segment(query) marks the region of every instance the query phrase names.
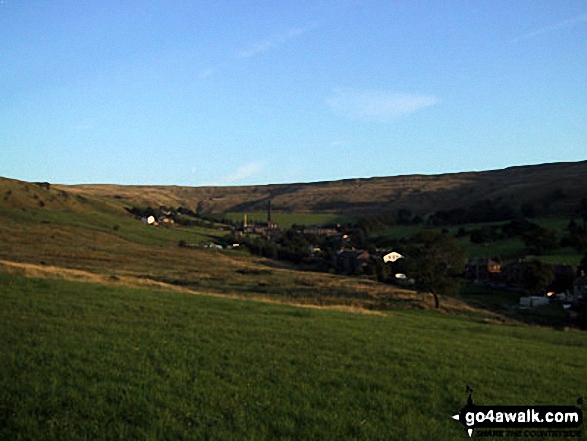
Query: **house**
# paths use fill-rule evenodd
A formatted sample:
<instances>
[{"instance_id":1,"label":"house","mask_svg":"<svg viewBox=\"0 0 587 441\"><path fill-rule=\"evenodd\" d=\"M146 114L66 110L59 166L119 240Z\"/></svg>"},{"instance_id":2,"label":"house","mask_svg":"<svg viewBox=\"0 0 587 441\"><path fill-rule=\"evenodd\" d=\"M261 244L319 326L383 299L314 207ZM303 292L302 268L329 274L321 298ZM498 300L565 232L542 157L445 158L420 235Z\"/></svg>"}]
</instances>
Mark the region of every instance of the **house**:
<instances>
[{"instance_id":1,"label":"house","mask_svg":"<svg viewBox=\"0 0 587 441\"><path fill-rule=\"evenodd\" d=\"M573 289L574 280L576 279L576 268L570 265L560 265L553 265L554 280L550 287L554 291L561 292Z\"/></svg>"},{"instance_id":2,"label":"house","mask_svg":"<svg viewBox=\"0 0 587 441\"><path fill-rule=\"evenodd\" d=\"M269 236L273 233L277 233L281 231L278 226L275 222L254 222L252 223L248 223L242 226L243 227L238 230L245 234L258 234L264 236Z\"/></svg>"},{"instance_id":3,"label":"house","mask_svg":"<svg viewBox=\"0 0 587 441\"><path fill-rule=\"evenodd\" d=\"M503 275L509 286L524 286L525 275L528 270L531 266L531 262L519 261L517 262L512 262L505 265L502 269Z\"/></svg>"},{"instance_id":4,"label":"house","mask_svg":"<svg viewBox=\"0 0 587 441\"><path fill-rule=\"evenodd\" d=\"M326 227L315 225L316 226L311 226L303 228L302 231L303 234L319 236L328 236L326 237L335 236L340 236L341 234L336 228Z\"/></svg>"},{"instance_id":5,"label":"house","mask_svg":"<svg viewBox=\"0 0 587 441\"><path fill-rule=\"evenodd\" d=\"M333 262L338 272L351 275L360 272L366 265L367 267L370 255L367 251L359 250L340 250L333 258L334 262Z\"/></svg>"},{"instance_id":6,"label":"house","mask_svg":"<svg viewBox=\"0 0 587 441\"><path fill-rule=\"evenodd\" d=\"M573 287L573 291L567 299L569 303L564 305L567 319L578 323L583 327L587 327L587 277L583 270L580 275L574 282Z\"/></svg>"},{"instance_id":7,"label":"house","mask_svg":"<svg viewBox=\"0 0 587 441\"><path fill-rule=\"evenodd\" d=\"M400 259L405 257L396 252L392 252L383 256L383 260L385 263L390 262L394 262Z\"/></svg>"},{"instance_id":8,"label":"house","mask_svg":"<svg viewBox=\"0 0 587 441\"><path fill-rule=\"evenodd\" d=\"M519 303L521 308L530 308L549 304L550 301L548 297L540 296L530 296L528 297L521 297Z\"/></svg>"},{"instance_id":9,"label":"house","mask_svg":"<svg viewBox=\"0 0 587 441\"><path fill-rule=\"evenodd\" d=\"M573 287L572 304L576 304L587 298L587 277L582 270L581 276L574 281Z\"/></svg>"},{"instance_id":10,"label":"house","mask_svg":"<svg viewBox=\"0 0 587 441\"><path fill-rule=\"evenodd\" d=\"M267 222L258 221L254 221L250 222L247 218L247 214L244 214L243 222L238 225L236 229L237 234L257 234L268 237L277 234L281 231L276 222L271 220L271 213L269 207L268 211Z\"/></svg>"},{"instance_id":11,"label":"house","mask_svg":"<svg viewBox=\"0 0 587 441\"><path fill-rule=\"evenodd\" d=\"M496 280L502 272L501 264L488 258L482 257L484 258L473 258L468 260L465 271L465 276L467 280L484 281Z\"/></svg>"},{"instance_id":12,"label":"house","mask_svg":"<svg viewBox=\"0 0 587 441\"><path fill-rule=\"evenodd\" d=\"M310 254L310 256L314 256L320 254L322 251L320 247L311 245L308 247L308 251Z\"/></svg>"},{"instance_id":13,"label":"house","mask_svg":"<svg viewBox=\"0 0 587 441\"><path fill-rule=\"evenodd\" d=\"M141 221L149 225L158 225L158 224L154 216L151 215L151 216L141 218Z\"/></svg>"},{"instance_id":14,"label":"house","mask_svg":"<svg viewBox=\"0 0 587 441\"><path fill-rule=\"evenodd\" d=\"M223 246L221 245L210 242L210 243L199 244L203 248L209 249L222 250L223 248Z\"/></svg>"}]
</instances>

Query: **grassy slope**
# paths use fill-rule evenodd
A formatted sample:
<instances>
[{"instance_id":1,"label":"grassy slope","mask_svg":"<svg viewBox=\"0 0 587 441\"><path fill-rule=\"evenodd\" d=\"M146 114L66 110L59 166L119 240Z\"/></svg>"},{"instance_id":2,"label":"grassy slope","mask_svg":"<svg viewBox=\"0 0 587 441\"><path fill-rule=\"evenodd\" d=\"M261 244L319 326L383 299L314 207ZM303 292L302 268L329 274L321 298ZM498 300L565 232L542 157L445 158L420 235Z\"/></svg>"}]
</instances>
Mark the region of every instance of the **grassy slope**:
<instances>
[{"instance_id":1,"label":"grassy slope","mask_svg":"<svg viewBox=\"0 0 587 441\"><path fill-rule=\"evenodd\" d=\"M0 179L0 259L21 264L0 264L0 270L44 277L100 281L101 285L29 280L0 274L1 315L0 320L0 432L0 438L12 438L17 431L26 439L116 438L209 437L217 439L334 438L452 439L462 434L462 427L446 417L464 405L464 383L476 387L476 401L498 403L569 403L585 391L584 379L578 372L585 364L585 334L521 327L497 327L483 323L494 320L494 315L470 308L458 300L445 300L442 305L462 318L425 311L431 299L364 280L296 271L240 253L177 248L179 238L191 243L219 233L215 230L147 227L124 212L121 201L69 194L50 188ZM163 288L312 304L395 309L389 317L355 315L165 292ZM159 282L159 291L134 290L126 286L138 284Z\"/></svg>"},{"instance_id":2,"label":"grassy slope","mask_svg":"<svg viewBox=\"0 0 587 441\"><path fill-rule=\"evenodd\" d=\"M575 210L581 197L585 197L584 182L587 171L587 161L571 163L559 163L520 167L492 171L435 175L415 175L361 179L349 179L339 181L255 186L213 187L142 186L98 185L62 186L58 188L77 193L121 198L129 203L176 206L182 205L194 208L198 205L207 212L247 212L264 211L270 194L274 212L297 212L334 213L354 216L382 212L388 212L406 208L421 215L457 207L469 207L480 200L492 200L518 207L525 203L531 203L541 212L569 214ZM556 189L561 196L553 200L553 193Z\"/></svg>"},{"instance_id":3,"label":"grassy slope","mask_svg":"<svg viewBox=\"0 0 587 441\"><path fill-rule=\"evenodd\" d=\"M227 299L59 281L34 280L0 274L0 415L0 439L209 439L360 439L449 440L466 438L463 427L449 417L465 405L465 384L473 386L477 404L572 404L587 391L584 368L587 364L587 334L576 332L563 333L540 328L488 325L431 312L397 311L383 317L314 310Z\"/></svg>"},{"instance_id":4,"label":"grassy slope","mask_svg":"<svg viewBox=\"0 0 587 441\"><path fill-rule=\"evenodd\" d=\"M52 187L48 189L40 185L4 179L0 179L0 195L4 195L0 202L0 217L5 224L4 230L15 229L33 229L39 226L54 229L67 229L78 233L91 231L97 234L102 233L115 235L119 239L141 243L145 245L163 245L172 243L176 244L182 238L189 242L197 242L208 239L207 235L219 235L218 230L192 228L188 229L176 228L172 229L164 228L155 229L139 222L124 210L124 204L117 200L72 194Z\"/></svg>"},{"instance_id":5,"label":"grassy slope","mask_svg":"<svg viewBox=\"0 0 587 441\"><path fill-rule=\"evenodd\" d=\"M80 198L52 188L48 190L33 184L0 180L0 184L8 185L11 193L8 199L0 202L0 260L29 264L16 270L25 274L41 274L45 277L58 277L61 268L62 278L70 278L66 270L81 270L103 277L161 282L175 287L223 294L265 298L298 303L329 304L345 305L349 307L374 308L403 306L421 308L430 306L420 295L365 280L336 277L331 275L296 271L267 260L252 257L243 252L219 252L208 250L177 247L180 239L189 243L200 242L225 233L214 229L148 226L130 216L120 205L120 201L105 201L99 198ZM56 195L59 205L46 205L40 208L36 197L38 190L45 201ZM447 307L461 308L456 303ZM5 186L0 193L8 191Z\"/></svg>"}]
</instances>

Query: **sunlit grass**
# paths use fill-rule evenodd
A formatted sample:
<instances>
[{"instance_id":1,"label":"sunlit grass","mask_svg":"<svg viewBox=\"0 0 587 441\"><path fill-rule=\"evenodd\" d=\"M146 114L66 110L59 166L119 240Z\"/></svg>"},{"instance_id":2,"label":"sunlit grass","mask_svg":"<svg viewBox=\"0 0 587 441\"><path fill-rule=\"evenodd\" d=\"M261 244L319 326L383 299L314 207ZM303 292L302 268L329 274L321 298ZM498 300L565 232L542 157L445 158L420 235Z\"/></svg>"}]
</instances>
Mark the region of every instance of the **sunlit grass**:
<instances>
[{"instance_id":1,"label":"sunlit grass","mask_svg":"<svg viewBox=\"0 0 587 441\"><path fill-rule=\"evenodd\" d=\"M538 328L489 325L426 311L394 312L385 317L296 308L245 301L77 283L25 279L0 274L0 427L0 439L347 439L464 440L463 428L449 417L465 405L465 384L473 386L478 404L572 404L587 391L584 367L587 363L587 334L572 331L566 333Z\"/></svg>"}]
</instances>

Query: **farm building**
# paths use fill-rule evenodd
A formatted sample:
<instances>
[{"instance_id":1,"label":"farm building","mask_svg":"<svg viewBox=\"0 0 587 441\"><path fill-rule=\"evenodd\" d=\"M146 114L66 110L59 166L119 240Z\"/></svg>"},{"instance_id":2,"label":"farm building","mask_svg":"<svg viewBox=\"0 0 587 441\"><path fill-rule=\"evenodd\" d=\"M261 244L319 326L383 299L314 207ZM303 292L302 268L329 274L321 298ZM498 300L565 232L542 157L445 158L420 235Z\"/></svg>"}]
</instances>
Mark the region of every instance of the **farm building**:
<instances>
[{"instance_id":1,"label":"farm building","mask_svg":"<svg viewBox=\"0 0 587 441\"><path fill-rule=\"evenodd\" d=\"M469 280L474 280L478 281L483 280L494 280L497 276L501 274L502 269L500 264L497 262L487 258L473 258L468 260L465 271L466 278Z\"/></svg>"},{"instance_id":2,"label":"farm building","mask_svg":"<svg viewBox=\"0 0 587 441\"><path fill-rule=\"evenodd\" d=\"M550 301L548 297L540 296L531 296L527 297L521 297L519 303L520 307L530 308L544 305L549 304Z\"/></svg>"},{"instance_id":3,"label":"farm building","mask_svg":"<svg viewBox=\"0 0 587 441\"><path fill-rule=\"evenodd\" d=\"M151 216L141 218L141 221L149 225L158 225L158 224L154 216L151 215Z\"/></svg>"}]
</instances>

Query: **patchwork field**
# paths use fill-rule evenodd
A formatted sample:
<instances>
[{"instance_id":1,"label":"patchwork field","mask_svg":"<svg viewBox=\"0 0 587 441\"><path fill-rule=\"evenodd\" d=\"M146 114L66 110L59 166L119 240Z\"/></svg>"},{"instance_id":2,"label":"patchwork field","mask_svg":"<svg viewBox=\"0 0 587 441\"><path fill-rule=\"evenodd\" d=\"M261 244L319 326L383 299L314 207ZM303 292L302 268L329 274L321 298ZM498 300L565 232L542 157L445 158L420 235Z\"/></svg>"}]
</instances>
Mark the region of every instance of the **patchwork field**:
<instances>
[{"instance_id":1,"label":"patchwork field","mask_svg":"<svg viewBox=\"0 0 587 441\"><path fill-rule=\"evenodd\" d=\"M477 404L572 404L587 392L587 334L574 331L562 332L534 327L495 325L428 311L393 311L380 316L303 308L183 293L65 281L30 279L0 273L0 415L0 439L317 439L361 439L450 440L467 438L462 426L450 418L466 403L465 385L473 386Z\"/></svg>"}]
</instances>

